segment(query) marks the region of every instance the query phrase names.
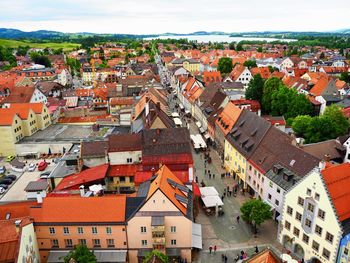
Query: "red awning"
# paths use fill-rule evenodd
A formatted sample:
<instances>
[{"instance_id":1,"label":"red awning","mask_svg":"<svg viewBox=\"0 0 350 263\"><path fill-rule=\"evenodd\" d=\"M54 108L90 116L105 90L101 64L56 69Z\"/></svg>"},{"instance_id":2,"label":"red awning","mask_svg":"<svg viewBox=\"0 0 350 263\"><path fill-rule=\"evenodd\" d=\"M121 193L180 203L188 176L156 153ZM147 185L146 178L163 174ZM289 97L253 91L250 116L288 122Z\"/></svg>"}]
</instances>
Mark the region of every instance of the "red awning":
<instances>
[{"instance_id":1,"label":"red awning","mask_svg":"<svg viewBox=\"0 0 350 263\"><path fill-rule=\"evenodd\" d=\"M200 197L201 195L198 184L194 182L192 184L192 189L194 196L196 196Z\"/></svg>"}]
</instances>

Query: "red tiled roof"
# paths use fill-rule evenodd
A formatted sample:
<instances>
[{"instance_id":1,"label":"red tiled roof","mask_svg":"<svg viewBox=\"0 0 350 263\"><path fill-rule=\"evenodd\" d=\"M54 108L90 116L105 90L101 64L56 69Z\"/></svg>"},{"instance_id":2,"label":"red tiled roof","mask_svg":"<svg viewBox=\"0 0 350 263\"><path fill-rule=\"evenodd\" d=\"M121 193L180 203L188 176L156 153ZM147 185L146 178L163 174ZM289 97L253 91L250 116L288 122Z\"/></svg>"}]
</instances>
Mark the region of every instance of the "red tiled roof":
<instances>
[{"instance_id":1,"label":"red tiled roof","mask_svg":"<svg viewBox=\"0 0 350 263\"><path fill-rule=\"evenodd\" d=\"M134 104L134 100L133 97L115 97L117 98L112 98L110 99L110 103L108 103L112 106L121 105L132 105Z\"/></svg>"},{"instance_id":2,"label":"red tiled roof","mask_svg":"<svg viewBox=\"0 0 350 263\"><path fill-rule=\"evenodd\" d=\"M17 247L18 241L19 240L14 240L8 242L0 243L0 262L8 263L11 262L16 262Z\"/></svg>"},{"instance_id":3,"label":"red tiled roof","mask_svg":"<svg viewBox=\"0 0 350 263\"><path fill-rule=\"evenodd\" d=\"M30 207L36 204L36 202L32 201L23 201L19 202L14 202L3 204L0 205L0 220L5 220L7 214L10 214L10 218L19 218L28 216L30 213Z\"/></svg>"},{"instance_id":4,"label":"red tiled roof","mask_svg":"<svg viewBox=\"0 0 350 263\"><path fill-rule=\"evenodd\" d=\"M106 176L109 164L104 164L91 168L87 169L79 173L71 175L64 177L60 183L59 183L55 189L55 191L58 191L72 189L79 189L79 186L82 185L92 183L99 180L103 180Z\"/></svg>"},{"instance_id":5,"label":"red tiled roof","mask_svg":"<svg viewBox=\"0 0 350 263\"><path fill-rule=\"evenodd\" d=\"M125 222L125 215L126 195L112 195L114 196L90 197L71 196L59 197L47 197L43 199L43 202L40 207L35 207L31 208L31 216L36 223L61 223L68 222L66 223L95 222L101 223L106 222Z\"/></svg>"},{"instance_id":6,"label":"red tiled roof","mask_svg":"<svg viewBox=\"0 0 350 263\"><path fill-rule=\"evenodd\" d=\"M339 218L341 222L349 218L350 218L350 205L349 207L350 201L350 163L344 163L339 165L330 167L326 169L321 172L328 189L328 191L332 199L335 208Z\"/></svg>"},{"instance_id":7,"label":"red tiled roof","mask_svg":"<svg viewBox=\"0 0 350 263\"><path fill-rule=\"evenodd\" d=\"M329 82L329 78L327 77L321 77L313 87L311 88L310 93L314 95L314 96L318 96L321 95L326 88Z\"/></svg>"},{"instance_id":8,"label":"red tiled roof","mask_svg":"<svg viewBox=\"0 0 350 263\"><path fill-rule=\"evenodd\" d=\"M108 170L108 175L109 177L128 176L135 176L135 175L137 172L142 170L142 165L140 164L127 164L125 165L111 165L109 171Z\"/></svg>"}]
</instances>

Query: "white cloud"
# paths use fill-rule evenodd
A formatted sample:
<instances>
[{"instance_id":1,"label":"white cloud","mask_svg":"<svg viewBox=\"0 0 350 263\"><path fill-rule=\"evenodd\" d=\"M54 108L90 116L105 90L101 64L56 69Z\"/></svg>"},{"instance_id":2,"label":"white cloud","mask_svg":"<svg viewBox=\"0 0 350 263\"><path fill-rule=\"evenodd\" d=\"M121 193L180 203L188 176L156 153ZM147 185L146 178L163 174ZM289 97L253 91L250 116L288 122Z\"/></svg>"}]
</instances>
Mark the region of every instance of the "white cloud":
<instances>
[{"instance_id":1,"label":"white cloud","mask_svg":"<svg viewBox=\"0 0 350 263\"><path fill-rule=\"evenodd\" d=\"M276 0L248 0L244 1L232 0L110 0L64 0L58 1L36 0L0 0L0 10L2 10L0 20L0 27L8 27L17 28L28 31L43 29L70 32L125 33L139 34L173 32L191 32L201 30L209 31L213 30L231 32L274 30L286 30L303 31L314 30L323 31L350 27L347 11L350 9L350 0L334 0L330 3L324 0L298 0L283 2Z\"/></svg>"}]
</instances>

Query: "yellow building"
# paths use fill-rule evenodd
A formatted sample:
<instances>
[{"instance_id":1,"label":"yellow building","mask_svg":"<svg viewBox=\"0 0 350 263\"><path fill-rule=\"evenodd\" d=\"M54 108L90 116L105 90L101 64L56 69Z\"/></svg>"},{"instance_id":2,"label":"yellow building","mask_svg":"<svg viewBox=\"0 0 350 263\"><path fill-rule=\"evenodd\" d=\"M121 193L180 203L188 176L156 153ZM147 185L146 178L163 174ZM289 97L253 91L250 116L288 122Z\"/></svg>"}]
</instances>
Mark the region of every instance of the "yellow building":
<instances>
[{"instance_id":1,"label":"yellow building","mask_svg":"<svg viewBox=\"0 0 350 263\"><path fill-rule=\"evenodd\" d=\"M137 171L142 171L142 166L139 164L126 164L124 165L111 165L109 169L108 176L108 189L112 191L116 191L120 193L127 193L134 192L135 190L134 177Z\"/></svg>"},{"instance_id":2,"label":"yellow building","mask_svg":"<svg viewBox=\"0 0 350 263\"><path fill-rule=\"evenodd\" d=\"M0 149L0 156L12 155L16 154L14 144L21 140L25 136L30 136L39 130L43 130L51 124L50 116L47 107L42 103L16 103L14 104L10 104L8 108L4 108L0 109L0 136L1 140Z\"/></svg>"},{"instance_id":3,"label":"yellow building","mask_svg":"<svg viewBox=\"0 0 350 263\"><path fill-rule=\"evenodd\" d=\"M182 59L175 59L170 63L174 66L181 66L187 70L192 73L195 72L200 71L200 65L201 65L200 61L193 59L184 59L180 58Z\"/></svg>"},{"instance_id":4,"label":"yellow building","mask_svg":"<svg viewBox=\"0 0 350 263\"><path fill-rule=\"evenodd\" d=\"M225 150L224 148L225 156L224 165L226 169L226 171L231 172L229 173L234 174L236 179L240 178L241 181L244 182L244 187L246 187L246 173L247 161L245 157L233 146L230 143L226 138L225 140Z\"/></svg>"}]
</instances>

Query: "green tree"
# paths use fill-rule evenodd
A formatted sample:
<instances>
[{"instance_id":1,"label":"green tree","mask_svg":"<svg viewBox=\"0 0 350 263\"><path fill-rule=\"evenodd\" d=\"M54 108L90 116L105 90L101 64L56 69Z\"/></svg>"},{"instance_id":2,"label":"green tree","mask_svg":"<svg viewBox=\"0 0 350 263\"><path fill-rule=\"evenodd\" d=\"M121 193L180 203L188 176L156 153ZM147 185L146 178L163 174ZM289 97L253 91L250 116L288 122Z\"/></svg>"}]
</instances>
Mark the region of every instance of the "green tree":
<instances>
[{"instance_id":1,"label":"green tree","mask_svg":"<svg viewBox=\"0 0 350 263\"><path fill-rule=\"evenodd\" d=\"M29 46L18 46L16 54L18 56L26 56L27 53L30 48Z\"/></svg>"},{"instance_id":2,"label":"green tree","mask_svg":"<svg viewBox=\"0 0 350 263\"><path fill-rule=\"evenodd\" d=\"M164 254L158 250L153 250L149 252L148 252L145 256L142 262L145 263L149 263L156 262L158 261L154 261L157 259L162 262L164 263L168 263L169 261L169 260L168 256Z\"/></svg>"},{"instance_id":3,"label":"green tree","mask_svg":"<svg viewBox=\"0 0 350 263\"><path fill-rule=\"evenodd\" d=\"M53 49L53 54L57 55L61 55L63 52L63 48L59 48L54 50Z\"/></svg>"},{"instance_id":4,"label":"green tree","mask_svg":"<svg viewBox=\"0 0 350 263\"><path fill-rule=\"evenodd\" d=\"M244 51L243 45L242 42L239 42L236 46L236 51Z\"/></svg>"},{"instance_id":5,"label":"green tree","mask_svg":"<svg viewBox=\"0 0 350 263\"><path fill-rule=\"evenodd\" d=\"M341 73L341 74L339 78L339 79L344 81L348 83L350 83L350 76L349 72L345 72Z\"/></svg>"},{"instance_id":6,"label":"green tree","mask_svg":"<svg viewBox=\"0 0 350 263\"><path fill-rule=\"evenodd\" d=\"M256 61L254 60L248 60L244 62L243 65L249 69L256 67L257 67Z\"/></svg>"},{"instance_id":7,"label":"green tree","mask_svg":"<svg viewBox=\"0 0 350 263\"><path fill-rule=\"evenodd\" d=\"M262 47L260 45L257 49L257 53L258 52L262 53L263 51Z\"/></svg>"},{"instance_id":8,"label":"green tree","mask_svg":"<svg viewBox=\"0 0 350 263\"><path fill-rule=\"evenodd\" d=\"M228 57L222 57L219 59L218 66L218 71L222 74L230 73L232 71L233 67L232 59Z\"/></svg>"},{"instance_id":9,"label":"green tree","mask_svg":"<svg viewBox=\"0 0 350 263\"><path fill-rule=\"evenodd\" d=\"M96 255L95 257L94 253L89 250L86 245L77 245L74 250L71 251L63 258L65 263L69 263L73 258L77 263L93 263L97 262Z\"/></svg>"},{"instance_id":10,"label":"green tree","mask_svg":"<svg viewBox=\"0 0 350 263\"><path fill-rule=\"evenodd\" d=\"M257 231L257 227L267 220L271 219L272 217L272 213L271 208L269 205L262 201L258 199L254 199L252 200L247 201L240 207L241 215L242 219L249 224L253 226L254 231L255 235Z\"/></svg>"},{"instance_id":11,"label":"green tree","mask_svg":"<svg viewBox=\"0 0 350 263\"><path fill-rule=\"evenodd\" d=\"M306 134L311 122L312 118L311 116L305 115L301 115L299 116L298 116L293 120L292 127L293 130L298 137L305 137L305 133Z\"/></svg>"},{"instance_id":12,"label":"green tree","mask_svg":"<svg viewBox=\"0 0 350 263\"><path fill-rule=\"evenodd\" d=\"M268 67L270 73L273 73L274 72L274 68L270 65Z\"/></svg>"},{"instance_id":13,"label":"green tree","mask_svg":"<svg viewBox=\"0 0 350 263\"><path fill-rule=\"evenodd\" d=\"M43 55L40 54L36 52L31 52L33 53L30 53L31 60L36 64L44 65L46 67L51 67L51 62L47 56Z\"/></svg>"},{"instance_id":14,"label":"green tree","mask_svg":"<svg viewBox=\"0 0 350 263\"><path fill-rule=\"evenodd\" d=\"M279 87L283 84L281 80L275 77L271 77L273 78L270 78L264 83L262 100L261 99L262 108L265 113L270 113L271 111L271 107L272 95L273 91L278 90Z\"/></svg>"},{"instance_id":15,"label":"green tree","mask_svg":"<svg viewBox=\"0 0 350 263\"><path fill-rule=\"evenodd\" d=\"M334 125L334 134L332 137L334 136L334 138L339 136L342 135L346 134L349 128L349 123L346 118L342 112L340 107L335 104L326 107L324 114L320 117L325 118L331 120L331 121Z\"/></svg>"},{"instance_id":16,"label":"green tree","mask_svg":"<svg viewBox=\"0 0 350 263\"><path fill-rule=\"evenodd\" d=\"M235 50L235 42L231 42L229 45L229 49L231 50Z\"/></svg>"},{"instance_id":17,"label":"green tree","mask_svg":"<svg viewBox=\"0 0 350 263\"><path fill-rule=\"evenodd\" d=\"M253 100L257 100L261 103L262 98L263 94L263 89L265 81L261 76L262 75L258 74L254 76L249 83L245 93L245 97L248 99Z\"/></svg>"}]
</instances>

